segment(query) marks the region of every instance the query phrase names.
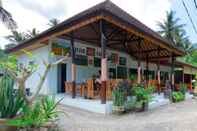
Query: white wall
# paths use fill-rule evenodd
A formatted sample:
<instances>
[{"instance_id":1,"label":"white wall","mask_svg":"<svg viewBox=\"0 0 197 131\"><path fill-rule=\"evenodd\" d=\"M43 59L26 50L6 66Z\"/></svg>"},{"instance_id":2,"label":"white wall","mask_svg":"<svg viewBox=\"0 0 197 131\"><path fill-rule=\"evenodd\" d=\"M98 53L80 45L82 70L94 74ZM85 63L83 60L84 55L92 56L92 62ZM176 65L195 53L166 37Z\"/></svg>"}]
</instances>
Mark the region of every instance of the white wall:
<instances>
[{"instance_id":1,"label":"white wall","mask_svg":"<svg viewBox=\"0 0 197 131\"><path fill-rule=\"evenodd\" d=\"M22 64L27 65L30 61L34 61L34 63L38 65L38 68L36 72L27 80L26 85L27 88L30 88L31 92L35 92L36 86L37 86L40 79L39 73L40 74L42 75L44 71L45 67L43 64L42 60L46 60L44 61L48 62L49 52L48 54L49 47L47 46L43 47L42 47L31 52L33 54L33 58L29 58L26 54L20 55L18 58L18 64L20 63L24 63ZM44 82L43 87L41 91L42 94L47 94L48 92L49 82L48 84L49 78L49 74Z\"/></svg>"},{"instance_id":2,"label":"white wall","mask_svg":"<svg viewBox=\"0 0 197 131\"><path fill-rule=\"evenodd\" d=\"M26 84L27 88L31 88L31 91L35 92L35 88L38 83L39 79L39 77L38 73L43 74L44 68L44 66L42 62L42 59L46 60L47 62L51 62L56 60L59 58L57 57L52 58L50 56L49 58L50 46L44 46L46 47L42 47L31 52L34 56L34 58L33 59L35 63L39 65L39 67L37 71L29 78ZM52 94L57 93L58 79L58 71L57 67L53 67L48 74L43 86L44 86L41 91L42 94ZM82 82L88 79L91 79L94 74L97 74L100 69L92 66L90 65L88 66L77 66L77 71L76 82ZM137 62L127 54L125 53L119 52L119 56L128 58L127 59L127 65L125 65L129 68L137 68ZM71 60L69 57L69 59L64 62L67 64L67 81L71 81ZM17 62L26 64L30 61L29 59L26 55L20 55ZM79 42L75 42L75 46L78 47L91 47L96 48L97 51L100 51L100 48L85 44L83 44ZM171 72L170 71L170 67L161 65L160 67L161 71ZM151 70L155 70L156 72L156 64L150 63L149 68ZM117 51L111 50L107 50L107 54L113 53L111 52L117 53ZM145 62L142 62L142 69L143 71L146 67L146 66ZM109 69L111 67L115 67L115 65L109 62L108 65ZM66 43L69 44L69 43L67 40Z\"/></svg>"}]
</instances>

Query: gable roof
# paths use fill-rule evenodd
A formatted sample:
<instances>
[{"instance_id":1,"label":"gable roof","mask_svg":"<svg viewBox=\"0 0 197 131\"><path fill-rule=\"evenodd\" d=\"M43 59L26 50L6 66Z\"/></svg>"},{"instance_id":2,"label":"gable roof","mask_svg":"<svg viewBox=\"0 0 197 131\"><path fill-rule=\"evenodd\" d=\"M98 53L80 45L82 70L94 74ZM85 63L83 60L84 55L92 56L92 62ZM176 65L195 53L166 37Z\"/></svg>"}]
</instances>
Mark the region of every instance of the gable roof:
<instances>
[{"instance_id":1,"label":"gable roof","mask_svg":"<svg viewBox=\"0 0 197 131\"><path fill-rule=\"evenodd\" d=\"M31 45L36 43L39 40L45 37L53 35L56 32L62 31L64 29L69 28L69 26L70 26L77 23L78 22L96 15L110 15L119 20L120 20L126 24L140 33L141 33L169 47L177 50L180 54L184 55L185 53L182 49L178 48L167 40L162 37L157 33L148 27L132 16L120 8L110 1L108 0L105 1L90 8L70 18L51 28L45 31L34 37L19 44L15 47L7 50L9 53L17 51Z\"/></svg>"}]
</instances>

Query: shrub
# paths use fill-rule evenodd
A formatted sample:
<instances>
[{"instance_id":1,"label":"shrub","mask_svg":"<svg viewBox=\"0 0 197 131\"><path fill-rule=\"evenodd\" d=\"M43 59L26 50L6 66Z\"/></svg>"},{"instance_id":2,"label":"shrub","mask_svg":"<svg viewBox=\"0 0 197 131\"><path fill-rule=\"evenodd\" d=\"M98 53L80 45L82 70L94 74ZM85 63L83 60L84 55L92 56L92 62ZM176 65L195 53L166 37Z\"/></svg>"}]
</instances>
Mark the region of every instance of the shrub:
<instances>
[{"instance_id":1,"label":"shrub","mask_svg":"<svg viewBox=\"0 0 197 131\"><path fill-rule=\"evenodd\" d=\"M153 93L154 89L154 87L149 87L145 89L142 85L136 85L131 89L133 90L131 90L133 95L137 97L137 102L148 103L151 99L152 98L151 95Z\"/></svg>"},{"instance_id":2,"label":"shrub","mask_svg":"<svg viewBox=\"0 0 197 131\"><path fill-rule=\"evenodd\" d=\"M124 92L119 88L115 88L117 89L113 90L112 94L113 100L113 105L116 106L124 106L125 100L124 96Z\"/></svg>"},{"instance_id":3,"label":"shrub","mask_svg":"<svg viewBox=\"0 0 197 131\"><path fill-rule=\"evenodd\" d=\"M184 96L187 90L187 85L183 83L181 83L180 86L180 91Z\"/></svg>"},{"instance_id":4,"label":"shrub","mask_svg":"<svg viewBox=\"0 0 197 131\"><path fill-rule=\"evenodd\" d=\"M24 99L21 97L20 96L18 92L17 94L14 90L14 81L5 71L4 74L1 78L0 76L0 118L11 118L17 115L17 114L21 108L25 103L24 104Z\"/></svg>"},{"instance_id":5,"label":"shrub","mask_svg":"<svg viewBox=\"0 0 197 131\"><path fill-rule=\"evenodd\" d=\"M172 98L173 102L179 102L184 100L185 99L185 95L183 93L179 91L175 92L172 93Z\"/></svg>"},{"instance_id":6,"label":"shrub","mask_svg":"<svg viewBox=\"0 0 197 131\"><path fill-rule=\"evenodd\" d=\"M34 104L35 105L30 106L26 105L27 106L23 106L22 111L22 115L16 119L10 120L7 122L9 125L14 126L21 128L39 128L43 126L48 122L51 122L57 118L59 113L60 112L56 111L57 104L61 101L57 102L55 102L55 99L47 96L37 100Z\"/></svg>"}]
</instances>

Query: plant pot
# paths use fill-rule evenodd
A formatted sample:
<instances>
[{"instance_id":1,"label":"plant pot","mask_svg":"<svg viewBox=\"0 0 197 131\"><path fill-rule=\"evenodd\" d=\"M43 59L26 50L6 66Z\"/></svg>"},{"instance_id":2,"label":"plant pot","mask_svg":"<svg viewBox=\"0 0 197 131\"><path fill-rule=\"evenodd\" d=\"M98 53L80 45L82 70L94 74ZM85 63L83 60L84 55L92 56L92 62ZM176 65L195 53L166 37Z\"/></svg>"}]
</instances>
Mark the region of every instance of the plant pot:
<instances>
[{"instance_id":1,"label":"plant pot","mask_svg":"<svg viewBox=\"0 0 197 131\"><path fill-rule=\"evenodd\" d=\"M17 127L7 125L6 122L8 119L0 119L0 131L16 131L17 129Z\"/></svg>"},{"instance_id":2,"label":"plant pot","mask_svg":"<svg viewBox=\"0 0 197 131\"><path fill-rule=\"evenodd\" d=\"M143 102L142 107L142 111L148 111L148 102Z\"/></svg>"},{"instance_id":3,"label":"plant pot","mask_svg":"<svg viewBox=\"0 0 197 131\"><path fill-rule=\"evenodd\" d=\"M119 114L123 113L125 111L124 106L113 106L113 112Z\"/></svg>"}]
</instances>

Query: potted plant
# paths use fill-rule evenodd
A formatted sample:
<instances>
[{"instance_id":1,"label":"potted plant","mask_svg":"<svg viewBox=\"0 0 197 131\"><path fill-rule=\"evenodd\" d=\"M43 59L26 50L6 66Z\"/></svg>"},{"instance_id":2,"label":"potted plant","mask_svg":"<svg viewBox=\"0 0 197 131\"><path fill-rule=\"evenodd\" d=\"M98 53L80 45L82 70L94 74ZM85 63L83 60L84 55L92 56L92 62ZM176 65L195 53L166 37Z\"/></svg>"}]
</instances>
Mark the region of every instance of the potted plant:
<instances>
[{"instance_id":1,"label":"potted plant","mask_svg":"<svg viewBox=\"0 0 197 131\"><path fill-rule=\"evenodd\" d=\"M149 87L145 89L144 86L140 85L135 85L132 89L133 96L134 94L136 97L136 110L139 111L147 111L148 109L148 104L150 101L152 97L151 94L153 93L154 89L154 87L150 86Z\"/></svg>"},{"instance_id":2,"label":"potted plant","mask_svg":"<svg viewBox=\"0 0 197 131\"><path fill-rule=\"evenodd\" d=\"M12 131L16 130L16 127L14 126L10 126L6 124L6 121L12 119L18 115L19 111L24 104L24 100L23 99L18 93L14 91L14 82L12 78L5 72L4 71L4 75L1 77L0 78L0 130L3 131Z\"/></svg>"},{"instance_id":3,"label":"potted plant","mask_svg":"<svg viewBox=\"0 0 197 131\"><path fill-rule=\"evenodd\" d=\"M185 95L180 91L176 91L172 92L172 102L175 102L173 103L178 102L185 100Z\"/></svg>"},{"instance_id":4,"label":"potted plant","mask_svg":"<svg viewBox=\"0 0 197 131\"><path fill-rule=\"evenodd\" d=\"M113 90L112 95L113 100L112 98L113 102L113 112L116 113L120 113L124 112L124 102L125 104L124 92L119 88L115 88L117 89Z\"/></svg>"}]
</instances>

